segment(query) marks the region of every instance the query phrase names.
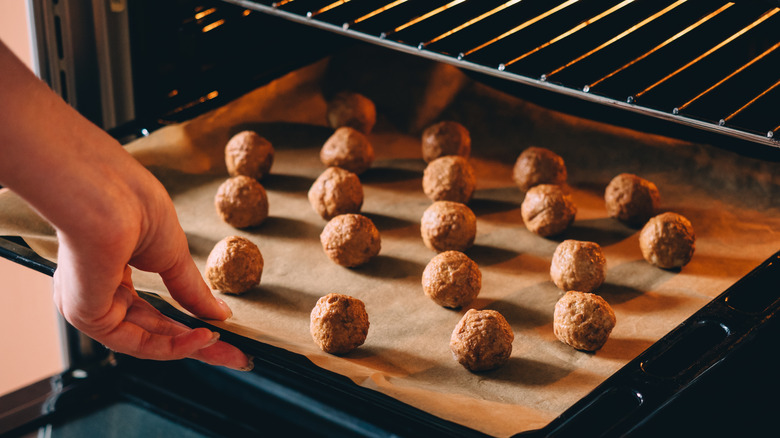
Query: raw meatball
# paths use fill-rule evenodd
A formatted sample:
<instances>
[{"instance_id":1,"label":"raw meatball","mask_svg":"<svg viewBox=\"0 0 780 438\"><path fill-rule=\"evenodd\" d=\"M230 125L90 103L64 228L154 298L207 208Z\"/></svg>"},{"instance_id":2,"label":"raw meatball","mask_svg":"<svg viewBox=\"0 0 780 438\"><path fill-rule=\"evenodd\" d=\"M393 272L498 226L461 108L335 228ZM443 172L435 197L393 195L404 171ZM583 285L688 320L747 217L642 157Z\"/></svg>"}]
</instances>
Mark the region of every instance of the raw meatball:
<instances>
[{"instance_id":1,"label":"raw meatball","mask_svg":"<svg viewBox=\"0 0 780 438\"><path fill-rule=\"evenodd\" d=\"M242 131L232 137L228 142L225 148L225 160L228 172L230 176L244 175L259 180L269 173L274 160L275 150L270 142L253 131Z\"/></svg>"},{"instance_id":2,"label":"raw meatball","mask_svg":"<svg viewBox=\"0 0 780 438\"><path fill-rule=\"evenodd\" d=\"M641 251L645 260L652 264L665 269L681 267L687 264L692 258L695 248L695 235L691 222L683 216L672 212L667 212L656 216L650 219L640 232L639 241Z\"/></svg>"},{"instance_id":3,"label":"raw meatball","mask_svg":"<svg viewBox=\"0 0 780 438\"><path fill-rule=\"evenodd\" d=\"M616 317L610 305L601 297L595 294L576 291L569 291L556 302L554 313L554 333L559 340L579 350L590 351L596 351L604 345L616 323Z\"/></svg>"},{"instance_id":4,"label":"raw meatball","mask_svg":"<svg viewBox=\"0 0 780 438\"><path fill-rule=\"evenodd\" d=\"M521 206L521 214L528 230L541 236L551 236L563 232L574 221L577 210L570 194L564 192L560 185L541 184L533 187L527 192Z\"/></svg>"},{"instance_id":5,"label":"raw meatball","mask_svg":"<svg viewBox=\"0 0 780 438\"><path fill-rule=\"evenodd\" d=\"M337 129L333 135L325 142L320 152L320 157L323 164L342 168L357 174L361 174L370 167L374 160L374 150L367 137L362 133L354 128L346 127L342 127Z\"/></svg>"},{"instance_id":6,"label":"raw meatball","mask_svg":"<svg viewBox=\"0 0 780 438\"><path fill-rule=\"evenodd\" d=\"M349 213L359 213L363 203L364 195L362 185L357 175L347 170L336 167L329 167L315 180L308 193L308 198L312 207L322 218L329 220L338 215Z\"/></svg>"},{"instance_id":7,"label":"raw meatball","mask_svg":"<svg viewBox=\"0 0 780 438\"><path fill-rule=\"evenodd\" d=\"M556 184L561 185L565 183L567 179L567 170L563 158L548 149L539 147L529 147L520 154L513 168L513 178L515 182L522 191L527 191L532 187L539 184Z\"/></svg>"},{"instance_id":8,"label":"raw meatball","mask_svg":"<svg viewBox=\"0 0 780 438\"><path fill-rule=\"evenodd\" d=\"M464 204L450 201L436 201L426 209L421 220L421 234L425 245L434 251L441 252L450 250L463 251L472 246L476 235L476 217L470 208Z\"/></svg>"},{"instance_id":9,"label":"raw meatball","mask_svg":"<svg viewBox=\"0 0 780 438\"><path fill-rule=\"evenodd\" d=\"M378 230L370 219L362 215L356 214L344 214L335 217L328 222L320 236L322 246L327 256L337 264L347 267L355 267L365 263L378 254L381 248L381 240Z\"/></svg>"},{"instance_id":10,"label":"raw meatball","mask_svg":"<svg viewBox=\"0 0 780 438\"><path fill-rule=\"evenodd\" d=\"M442 121L425 129L422 135L422 157L426 162L430 162L439 157L450 155L456 155L464 157L469 157L471 150L471 140L469 132L464 126L457 122L451 121Z\"/></svg>"},{"instance_id":11,"label":"raw meatball","mask_svg":"<svg viewBox=\"0 0 780 438\"><path fill-rule=\"evenodd\" d=\"M365 134L370 133L376 121L376 109L374 103L368 98L361 94L353 92L343 91L336 94L327 104L327 119L329 124L334 130L345 126L353 128Z\"/></svg>"},{"instance_id":12,"label":"raw meatball","mask_svg":"<svg viewBox=\"0 0 780 438\"><path fill-rule=\"evenodd\" d=\"M248 239L238 236L229 236L218 242L208 256L206 264L205 275L211 287L224 293L241 294L255 286L260 282L264 266L264 260L258 247Z\"/></svg>"},{"instance_id":13,"label":"raw meatball","mask_svg":"<svg viewBox=\"0 0 780 438\"><path fill-rule=\"evenodd\" d=\"M459 156L444 156L431 161L427 166L424 172L422 183L424 192L428 198L434 201L444 200L464 203L468 203L471 198L475 188L476 180L473 170L467 159Z\"/></svg>"},{"instance_id":14,"label":"raw meatball","mask_svg":"<svg viewBox=\"0 0 780 438\"><path fill-rule=\"evenodd\" d=\"M220 185L215 197L215 204L217 211L224 222L236 228L245 228L260 225L268 216L269 207L267 194L263 186L256 180L247 176L239 175L228 179Z\"/></svg>"},{"instance_id":15,"label":"raw meatball","mask_svg":"<svg viewBox=\"0 0 780 438\"><path fill-rule=\"evenodd\" d=\"M606 188L604 197L608 215L629 225L638 227L645 224L648 219L655 215L658 210L660 202L660 194L655 184L647 180L632 174L624 173L613 178Z\"/></svg>"},{"instance_id":16,"label":"raw meatball","mask_svg":"<svg viewBox=\"0 0 780 438\"><path fill-rule=\"evenodd\" d=\"M423 272L422 281L423 290L426 295L439 305L450 308L459 308L472 302L480 292L482 275L478 265L463 253L458 251L445 251L434 257L428 264Z\"/></svg>"},{"instance_id":17,"label":"raw meatball","mask_svg":"<svg viewBox=\"0 0 780 438\"><path fill-rule=\"evenodd\" d=\"M556 286L565 291L574 290L592 292L604 283L606 272L606 261L602 249L597 243L584 241L570 240L565 240L559 244L554 253L550 269L550 275Z\"/></svg>"},{"instance_id":18,"label":"raw meatball","mask_svg":"<svg viewBox=\"0 0 780 438\"><path fill-rule=\"evenodd\" d=\"M343 294L331 293L318 300L310 315L310 332L316 344L325 352L338 355L350 352L364 343L369 329L369 322L364 303L360 300Z\"/></svg>"},{"instance_id":19,"label":"raw meatball","mask_svg":"<svg viewBox=\"0 0 780 438\"><path fill-rule=\"evenodd\" d=\"M463 366L471 371L485 371L499 367L508 361L512 351L512 344L514 337L511 327L503 316L499 312L492 310L481 310L470 309L465 314L453 331L450 342L450 348L455 359Z\"/></svg>"}]
</instances>

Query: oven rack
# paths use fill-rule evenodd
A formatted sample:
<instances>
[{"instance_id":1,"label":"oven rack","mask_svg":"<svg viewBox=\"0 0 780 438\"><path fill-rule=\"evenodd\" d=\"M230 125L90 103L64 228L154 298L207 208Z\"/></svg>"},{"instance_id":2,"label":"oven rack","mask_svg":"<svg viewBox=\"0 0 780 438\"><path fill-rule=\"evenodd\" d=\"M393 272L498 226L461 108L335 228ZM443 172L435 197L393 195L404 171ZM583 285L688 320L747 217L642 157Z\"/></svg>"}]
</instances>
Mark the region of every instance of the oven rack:
<instances>
[{"instance_id":1,"label":"oven rack","mask_svg":"<svg viewBox=\"0 0 780 438\"><path fill-rule=\"evenodd\" d=\"M774 104L780 97L780 7L770 1L634 0L351 0L226 0L248 9L255 10L380 46L445 63L509 84L528 86L559 95L694 128L696 130L780 149L780 116ZM202 19L203 30L220 22L216 13L213 20Z\"/></svg>"}]
</instances>

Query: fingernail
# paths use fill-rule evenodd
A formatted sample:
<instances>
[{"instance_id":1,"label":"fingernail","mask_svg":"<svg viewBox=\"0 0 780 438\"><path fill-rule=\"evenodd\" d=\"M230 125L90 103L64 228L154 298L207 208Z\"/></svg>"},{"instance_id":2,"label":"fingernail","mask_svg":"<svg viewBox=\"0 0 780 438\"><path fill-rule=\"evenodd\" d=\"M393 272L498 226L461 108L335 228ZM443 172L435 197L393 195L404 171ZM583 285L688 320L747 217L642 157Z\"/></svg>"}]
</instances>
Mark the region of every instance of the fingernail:
<instances>
[{"instance_id":1,"label":"fingernail","mask_svg":"<svg viewBox=\"0 0 780 438\"><path fill-rule=\"evenodd\" d=\"M239 371L251 371L254 367L254 358L251 356L247 356L247 364L243 367L238 368Z\"/></svg>"},{"instance_id":2,"label":"fingernail","mask_svg":"<svg viewBox=\"0 0 780 438\"><path fill-rule=\"evenodd\" d=\"M216 301L217 299L218 304L228 315L226 319L227 319L233 316L233 314L232 310L221 298L215 297Z\"/></svg>"},{"instance_id":3,"label":"fingernail","mask_svg":"<svg viewBox=\"0 0 780 438\"><path fill-rule=\"evenodd\" d=\"M220 334L217 332L212 332L212 337L210 341L203 347L201 348L206 348L211 346L217 343L220 338Z\"/></svg>"}]
</instances>

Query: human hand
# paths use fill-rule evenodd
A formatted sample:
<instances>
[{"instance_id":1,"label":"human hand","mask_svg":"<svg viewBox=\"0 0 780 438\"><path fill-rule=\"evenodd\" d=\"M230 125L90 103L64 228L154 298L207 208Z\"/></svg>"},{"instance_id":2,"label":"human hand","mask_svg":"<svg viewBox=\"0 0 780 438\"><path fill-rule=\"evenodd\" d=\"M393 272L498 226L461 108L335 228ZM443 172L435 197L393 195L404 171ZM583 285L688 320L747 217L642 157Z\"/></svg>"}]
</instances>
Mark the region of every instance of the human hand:
<instances>
[{"instance_id":1,"label":"human hand","mask_svg":"<svg viewBox=\"0 0 780 438\"><path fill-rule=\"evenodd\" d=\"M79 227L58 229L59 248L57 269L54 276L54 299L61 313L75 327L112 350L141 358L164 360L190 357L209 363L239 369L251 369L251 361L236 348L218 340L218 335L205 328L191 329L166 317L139 296L133 287L130 265L142 270L159 273L173 298L197 316L209 319L223 320L231 316L231 312L224 302L214 297L204 282L189 253L185 236L178 223L173 206L162 186L142 169L134 169L134 163L125 163L123 179L116 181L119 185L108 190L105 177L101 177L102 184L93 186L95 193L79 195L94 199L90 204L103 203L110 213L89 208L82 212ZM124 184L128 181L139 182L133 189Z\"/></svg>"},{"instance_id":2,"label":"human hand","mask_svg":"<svg viewBox=\"0 0 780 438\"><path fill-rule=\"evenodd\" d=\"M238 349L219 340L216 334L205 328L191 329L165 316L138 296L132 283L130 266L159 274L172 297L186 309L201 318L223 320L231 316L231 310L208 289L190 254L185 235L178 221L172 201L158 180L106 133L80 115L39 80L0 41L0 97L0 183L17 193L55 227L59 244L57 266L54 276L54 300L63 316L75 327L112 350L142 358L168 360L188 357L237 369L251 369L252 361Z\"/></svg>"}]
</instances>

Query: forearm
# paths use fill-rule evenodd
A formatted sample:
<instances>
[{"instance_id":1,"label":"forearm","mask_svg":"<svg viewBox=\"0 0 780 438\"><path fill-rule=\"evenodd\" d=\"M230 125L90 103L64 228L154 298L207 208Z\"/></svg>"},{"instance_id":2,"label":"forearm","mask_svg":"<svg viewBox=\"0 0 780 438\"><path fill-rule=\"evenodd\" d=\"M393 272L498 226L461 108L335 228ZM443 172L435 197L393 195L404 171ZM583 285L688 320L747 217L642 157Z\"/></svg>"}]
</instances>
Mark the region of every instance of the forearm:
<instances>
[{"instance_id":1,"label":"forearm","mask_svg":"<svg viewBox=\"0 0 780 438\"><path fill-rule=\"evenodd\" d=\"M109 208L103 201L106 191L129 190L125 182L115 174L115 169L130 168L138 165L108 134L87 120L61 99L36 77L0 41L0 65L4 66L0 74L0 183L14 191L27 201L58 229L77 234L79 230L94 228L90 223L90 211L96 217L110 218L100 209Z\"/></svg>"}]
</instances>

